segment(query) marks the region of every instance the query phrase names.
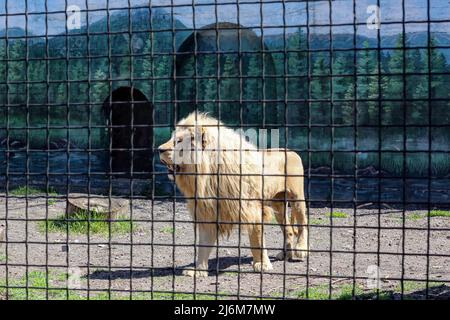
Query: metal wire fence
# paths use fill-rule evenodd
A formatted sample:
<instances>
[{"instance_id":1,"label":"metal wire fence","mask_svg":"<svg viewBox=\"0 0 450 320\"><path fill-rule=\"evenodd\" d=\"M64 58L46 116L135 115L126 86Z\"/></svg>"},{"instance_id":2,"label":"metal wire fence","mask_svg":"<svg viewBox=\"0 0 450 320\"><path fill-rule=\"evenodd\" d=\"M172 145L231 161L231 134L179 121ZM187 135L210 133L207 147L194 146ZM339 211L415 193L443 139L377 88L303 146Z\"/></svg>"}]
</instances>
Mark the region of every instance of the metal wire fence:
<instances>
[{"instance_id":1,"label":"metal wire fence","mask_svg":"<svg viewBox=\"0 0 450 320\"><path fill-rule=\"evenodd\" d=\"M449 298L450 266L450 160L450 40L447 2L426 0L370 1L341 0L331 1L212 1L157 0L149 1L3 0L0 9L0 299L364 299ZM174 159L183 141L189 140L184 152L200 150L209 161L188 163ZM212 163L214 156L224 162Z\"/></svg>"}]
</instances>

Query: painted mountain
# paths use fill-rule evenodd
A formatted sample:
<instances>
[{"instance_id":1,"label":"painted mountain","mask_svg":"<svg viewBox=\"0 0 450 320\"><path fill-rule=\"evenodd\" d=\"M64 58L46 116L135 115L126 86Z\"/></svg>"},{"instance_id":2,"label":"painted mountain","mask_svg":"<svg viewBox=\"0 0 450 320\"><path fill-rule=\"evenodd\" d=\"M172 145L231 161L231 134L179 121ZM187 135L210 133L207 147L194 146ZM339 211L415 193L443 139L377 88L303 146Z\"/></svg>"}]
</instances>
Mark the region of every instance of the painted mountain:
<instances>
[{"instance_id":1,"label":"painted mountain","mask_svg":"<svg viewBox=\"0 0 450 320\"><path fill-rule=\"evenodd\" d=\"M400 176L405 171L414 176L427 176L429 166L434 176L450 175L450 161L444 151L450 151L449 131L450 117L450 49L442 48L450 45L449 33L438 31L432 32L430 40L424 31L408 32L404 40L400 34L382 35L380 46L384 49L377 53L377 38L361 35L356 38L357 47L364 50L353 51L353 35L345 32L333 34L332 48L339 49L330 56L330 39L326 33L314 33L310 35L309 48L314 50L309 57L307 53L307 39L305 30L296 29L287 34L287 38L272 32L265 34L264 39L269 50L277 51L270 55L271 68L262 68L260 52L246 53L242 69L245 79L239 83L239 56L231 52L221 54L218 62L216 54L204 54L197 66L197 75L215 76L209 80L199 79L196 84L191 74L186 81L193 83L177 87L177 97L202 97L196 104L217 112L217 91L221 90L220 98L228 102L220 104L232 111L244 107L250 118L268 106L277 112L255 127L267 126L283 128L285 123L289 124L286 141L282 143L300 152L308 164L308 150L314 150L311 161L312 167L331 166L331 149L340 151L333 156L334 169L351 173L355 157L354 146L358 145L358 159L360 167L373 166ZM137 88L155 102L157 123L171 123L169 113L174 109L173 56L168 54L179 48L191 33L183 30L188 24L186 18L174 21L167 10L152 10L151 18L148 10L133 10L131 18L123 11L111 15L108 29L107 18L98 19L89 26L89 39L86 26L70 32L72 36L67 39L61 34L49 38L47 44L44 37L36 37L26 45L22 37L25 32L21 28L8 29L10 62L0 64L0 104L14 106L0 110L0 139L6 137L6 126L17 128L9 132L10 136L19 142L29 139L31 144L40 147L45 146L47 122L56 128L50 129L50 140L64 139L69 131L63 126L68 122L84 129L70 130L74 145L87 146L87 114L91 114L91 125L100 125L104 123L101 106L109 91L109 77L113 77L112 86L126 85L132 77ZM93 146L104 146L101 129L93 129L90 135ZM166 138L169 128L155 130L155 143ZM4 37L0 42L0 59L7 58ZM401 151L405 148L414 152L408 155L405 169ZM240 104L236 97L242 84L244 102ZM382 159L372 150L374 146L383 150ZM38 129L26 132L27 124ZM427 154L431 149L434 153L430 160ZM430 41L431 50L416 47L426 47ZM47 50L51 59L44 61ZM27 45L29 62L25 61ZM401 50L404 42L409 50ZM282 54L286 43L287 55ZM129 53L137 54L132 60ZM112 32L109 38L104 32ZM266 78L262 81L262 69ZM219 75L223 79L217 84ZM270 97L271 102L262 101Z\"/></svg>"}]
</instances>

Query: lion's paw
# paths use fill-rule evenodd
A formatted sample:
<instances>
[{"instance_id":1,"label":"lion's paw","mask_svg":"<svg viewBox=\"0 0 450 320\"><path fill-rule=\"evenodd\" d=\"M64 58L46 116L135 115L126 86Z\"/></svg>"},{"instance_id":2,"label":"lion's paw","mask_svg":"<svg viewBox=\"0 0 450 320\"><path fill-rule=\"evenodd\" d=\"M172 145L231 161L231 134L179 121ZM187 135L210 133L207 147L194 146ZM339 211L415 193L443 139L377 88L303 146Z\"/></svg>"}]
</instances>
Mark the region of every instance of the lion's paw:
<instances>
[{"instance_id":1,"label":"lion's paw","mask_svg":"<svg viewBox=\"0 0 450 320\"><path fill-rule=\"evenodd\" d=\"M279 260L283 261L284 260L297 260L297 259L301 260L305 259L308 255L307 249L302 249L298 248L298 249L291 250L287 250L281 251L276 255L276 259Z\"/></svg>"},{"instance_id":2,"label":"lion's paw","mask_svg":"<svg viewBox=\"0 0 450 320\"><path fill-rule=\"evenodd\" d=\"M294 251L292 256L291 259L298 259L302 260L308 257L308 251L307 253L306 249L298 249Z\"/></svg>"},{"instance_id":3,"label":"lion's paw","mask_svg":"<svg viewBox=\"0 0 450 320\"><path fill-rule=\"evenodd\" d=\"M298 259L302 260L306 258L308 255L309 248L306 244L300 245L299 243L296 247L296 249L292 251L293 255L292 258L294 259Z\"/></svg>"},{"instance_id":4,"label":"lion's paw","mask_svg":"<svg viewBox=\"0 0 450 320\"><path fill-rule=\"evenodd\" d=\"M283 251L281 251L276 255L276 259L281 261L286 259L286 260L290 259L290 255L288 251L287 255L286 253L283 249Z\"/></svg>"},{"instance_id":5,"label":"lion's paw","mask_svg":"<svg viewBox=\"0 0 450 320\"><path fill-rule=\"evenodd\" d=\"M208 277L208 271L202 270L188 269L186 269L182 271L182 273L184 276L195 277L199 278L200 277Z\"/></svg>"},{"instance_id":6,"label":"lion's paw","mask_svg":"<svg viewBox=\"0 0 450 320\"><path fill-rule=\"evenodd\" d=\"M261 262L255 262L253 263L253 267L255 272L268 271L272 270L273 268L271 263L269 262L271 261L268 261L263 263Z\"/></svg>"}]
</instances>

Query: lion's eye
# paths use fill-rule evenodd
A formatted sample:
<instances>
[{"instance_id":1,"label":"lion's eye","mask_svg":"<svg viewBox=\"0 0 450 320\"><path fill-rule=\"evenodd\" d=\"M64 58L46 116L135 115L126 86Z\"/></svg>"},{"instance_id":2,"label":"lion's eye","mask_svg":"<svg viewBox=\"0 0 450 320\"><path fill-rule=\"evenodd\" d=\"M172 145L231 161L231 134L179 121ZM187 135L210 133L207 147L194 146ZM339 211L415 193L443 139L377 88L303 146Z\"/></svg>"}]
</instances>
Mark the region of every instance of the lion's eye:
<instances>
[{"instance_id":1,"label":"lion's eye","mask_svg":"<svg viewBox=\"0 0 450 320\"><path fill-rule=\"evenodd\" d=\"M177 139L176 142L176 144L178 144L182 142L184 140L182 139Z\"/></svg>"}]
</instances>

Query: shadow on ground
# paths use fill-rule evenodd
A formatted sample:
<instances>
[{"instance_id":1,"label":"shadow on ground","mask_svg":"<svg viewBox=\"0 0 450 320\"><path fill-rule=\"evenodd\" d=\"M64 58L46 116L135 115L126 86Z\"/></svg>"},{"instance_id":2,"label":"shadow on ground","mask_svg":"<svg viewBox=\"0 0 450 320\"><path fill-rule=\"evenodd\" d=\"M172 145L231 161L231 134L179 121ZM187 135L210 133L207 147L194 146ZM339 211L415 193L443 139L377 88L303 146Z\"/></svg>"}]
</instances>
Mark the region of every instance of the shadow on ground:
<instances>
[{"instance_id":1,"label":"shadow on ground","mask_svg":"<svg viewBox=\"0 0 450 320\"><path fill-rule=\"evenodd\" d=\"M386 291L380 291L378 298L375 292L356 295L354 298L350 295L343 295L337 299L344 300L350 299L361 300L374 300L378 299L383 300L444 300L450 300L450 288L447 284L442 284L437 286L429 286L428 291L425 289L420 289L402 294L398 291L394 291L390 290Z\"/></svg>"},{"instance_id":2,"label":"shadow on ground","mask_svg":"<svg viewBox=\"0 0 450 320\"><path fill-rule=\"evenodd\" d=\"M193 267L193 263L188 265L171 267L161 268L156 268L141 270L131 270L127 269L108 271L110 270L96 270L86 277L90 279L100 280L131 279L137 279L149 277L165 277L174 275L179 277L184 269ZM219 274L226 272L228 268L235 266L249 264L252 262L252 257L246 257L242 258L234 257L221 257L223 258L209 260L209 275L215 275L215 270L219 270Z\"/></svg>"}]
</instances>

